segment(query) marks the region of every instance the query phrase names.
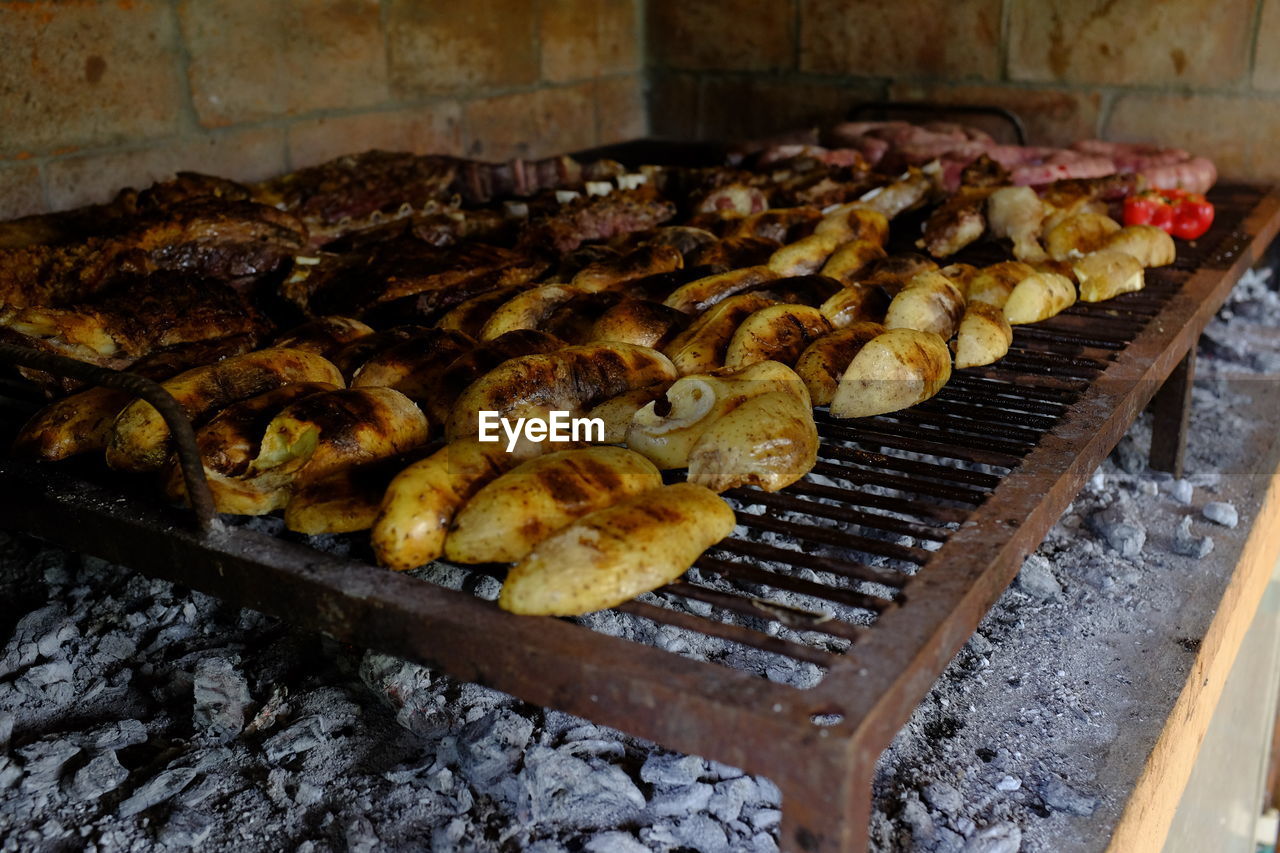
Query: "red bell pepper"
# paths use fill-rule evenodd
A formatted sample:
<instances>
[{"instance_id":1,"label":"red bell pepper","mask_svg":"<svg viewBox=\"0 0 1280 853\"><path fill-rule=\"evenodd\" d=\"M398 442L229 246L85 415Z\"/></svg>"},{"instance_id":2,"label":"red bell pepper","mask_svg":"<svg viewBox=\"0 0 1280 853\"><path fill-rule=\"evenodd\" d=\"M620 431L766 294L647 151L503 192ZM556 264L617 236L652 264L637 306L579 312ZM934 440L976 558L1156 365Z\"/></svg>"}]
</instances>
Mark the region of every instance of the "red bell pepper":
<instances>
[{"instance_id":1,"label":"red bell pepper","mask_svg":"<svg viewBox=\"0 0 1280 853\"><path fill-rule=\"evenodd\" d=\"M1175 237L1185 240L1193 240L1203 235L1212 224L1214 217L1214 207L1203 195L1189 193L1180 189L1167 190L1150 190L1125 199L1123 216L1125 225L1148 224L1161 228Z\"/></svg>"}]
</instances>

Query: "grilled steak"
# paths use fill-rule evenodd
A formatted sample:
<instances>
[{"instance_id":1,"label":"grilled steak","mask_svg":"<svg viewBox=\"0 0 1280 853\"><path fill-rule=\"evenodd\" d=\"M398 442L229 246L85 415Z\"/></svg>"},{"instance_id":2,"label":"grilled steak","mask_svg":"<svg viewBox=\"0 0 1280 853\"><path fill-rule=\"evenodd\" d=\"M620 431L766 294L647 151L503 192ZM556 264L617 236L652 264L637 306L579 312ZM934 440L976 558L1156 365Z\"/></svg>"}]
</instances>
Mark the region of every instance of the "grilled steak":
<instances>
[{"instance_id":1,"label":"grilled steak","mask_svg":"<svg viewBox=\"0 0 1280 853\"><path fill-rule=\"evenodd\" d=\"M677 211L674 204L662 198L649 186L634 190L617 191L605 196L578 198L528 222L522 230L516 246L532 251L553 251L558 255L567 254L586 242L609 239L621 235L652 228L672 218Z\"/></svg>"}]
</instances>

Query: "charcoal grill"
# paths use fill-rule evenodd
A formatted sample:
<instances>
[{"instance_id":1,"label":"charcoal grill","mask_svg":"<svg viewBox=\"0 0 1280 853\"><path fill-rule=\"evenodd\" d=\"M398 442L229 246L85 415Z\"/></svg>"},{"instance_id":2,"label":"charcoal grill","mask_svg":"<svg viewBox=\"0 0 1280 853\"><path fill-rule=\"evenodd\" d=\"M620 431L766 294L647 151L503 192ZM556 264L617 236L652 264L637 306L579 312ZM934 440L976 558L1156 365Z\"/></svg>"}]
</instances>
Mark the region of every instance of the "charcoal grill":
<instances>
[{"instance_id":1,"label":"charcoal grill","mask_svg":"<svg viewBox=\"0 0 1280 853\"><path fill-rule=\"evenodd\" d=\"M152 486L91 464L41 465L0 458L0 505L5 525L329 634L340 640L404 656L459 678L769 777L783 792L782 846L797 851L865 850L872 774L877 758L1092 472L1148 403L1155 399L1154 464L1178 470L1196 339L1244 271L1256 261L1280 227L1280 191L1241 185L1215 188L1217 223L1196 245L1181 244L1176 264L1149 272L1147 289L1098 305L1079 305L1040 325L1017 328L1009 356L994 366L960 371L937 397L906 412L842 422L819 411L820 459L811 476L775 495L739 489L729 494L744 531L707 553L688 576L648 597L618 607L631 618L682 629L820 668L822 678L808 690L781 684L726 662L709 662L599 632L572 620L508 615L483 598L310 547L302 536L276 536L190 512L164 504ZM0 400L0 419L12 431L33 405L11 389ZM974 249L960 258L977 264L999 260L995 250ZM6 347L0 361L41 360ZM699 601L694 611L671 606Z\"/></svg>"}]
</instances>

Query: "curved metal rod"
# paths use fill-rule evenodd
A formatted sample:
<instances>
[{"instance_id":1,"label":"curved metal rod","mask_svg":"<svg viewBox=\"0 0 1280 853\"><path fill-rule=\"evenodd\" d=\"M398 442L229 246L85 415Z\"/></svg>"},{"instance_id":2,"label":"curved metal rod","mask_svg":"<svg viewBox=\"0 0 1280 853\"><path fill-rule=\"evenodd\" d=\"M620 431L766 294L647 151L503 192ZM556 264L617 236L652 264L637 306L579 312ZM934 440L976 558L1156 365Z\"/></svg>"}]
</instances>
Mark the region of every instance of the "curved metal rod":
<instances>
[{"instance_id":1,"label":"curved metal rod","mask_svg":"<svg viewBox=\"0 0 1280 853\"><path fill-rule=\"evenodd\" d=\"M61 355L0 341L0 361L80 380L88 384L121 390L140 397L155 408L168 426L182 474L188 500L200 532L205 535L213 528L216 512L200 456L192 423L174 397L158 383L133 373L101 367Z\"/></svg>"},{"instance_id":2,"label":"curved metal rod","mask_svg":"<svg viewBox=\"0 0 1280 853\"><path fill-rule=\"evenodd\" d=\"M877 101L860 103L851 108L847 116L849 120L856 120L865 113L913 112L923 114L956 113L986 115L1003 119L1011 125L1019 145L1024 147L1028 144L1025 126L1020 116L1006 108L992 105L950 104L935 102Z\"/></svg>"}]
</instances>

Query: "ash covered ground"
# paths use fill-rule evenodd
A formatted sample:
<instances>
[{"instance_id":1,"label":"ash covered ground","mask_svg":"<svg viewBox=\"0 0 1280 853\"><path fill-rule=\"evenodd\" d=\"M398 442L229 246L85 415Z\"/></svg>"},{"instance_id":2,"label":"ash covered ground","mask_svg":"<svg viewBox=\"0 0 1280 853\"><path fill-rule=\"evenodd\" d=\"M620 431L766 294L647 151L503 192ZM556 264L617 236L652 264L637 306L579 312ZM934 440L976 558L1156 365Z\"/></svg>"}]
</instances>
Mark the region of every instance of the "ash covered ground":
<instances>
[{"instance_id":1,"label":"ash covered ground","mask_svg":"<svg viewBox=\"0 0 1280 853\"><path fill-rule=\"evenodd\" d=\"M561 713L533 707L482 687L454 682L421 667L290 629L274 620L87 557L65 553L21 536L0 536L0 593L8 603L0 623L0 845L5 850L59 849L350 850L397 849L622 852L650 850L776 851L780 796L773 784L726 766L669 752ZM1155 681L1155 667L1122 667L1134 644L1150 643L1153 655L1191 662L1198 626L1179 621L1179 602L1221 581L1211 570L1213 543L1249 525L1235 506L1218 500L1233 470L1220 451L1249 427L1241 418L1251 386L1233 377L1280 373L1273 328L1280 326L1280 298L1266 275L1248 276L1202 342L1188 478L1180 482L1144 469L1149 423L1141 419L1048 537L886 753L878 768L871 830L874 850L985 851L1096 849L1103 841L1087 832L1121 808L1104 783L1129 757L1116 745L1127 724L1166 705L1179 684ZM816 670L762 660L734 662L799 687L813 682ZM674 629L656 629L646 640L698 658L717 655ZM598 624L599 629L625 633L625 625Z\"/></svg>"}]
</instances>

